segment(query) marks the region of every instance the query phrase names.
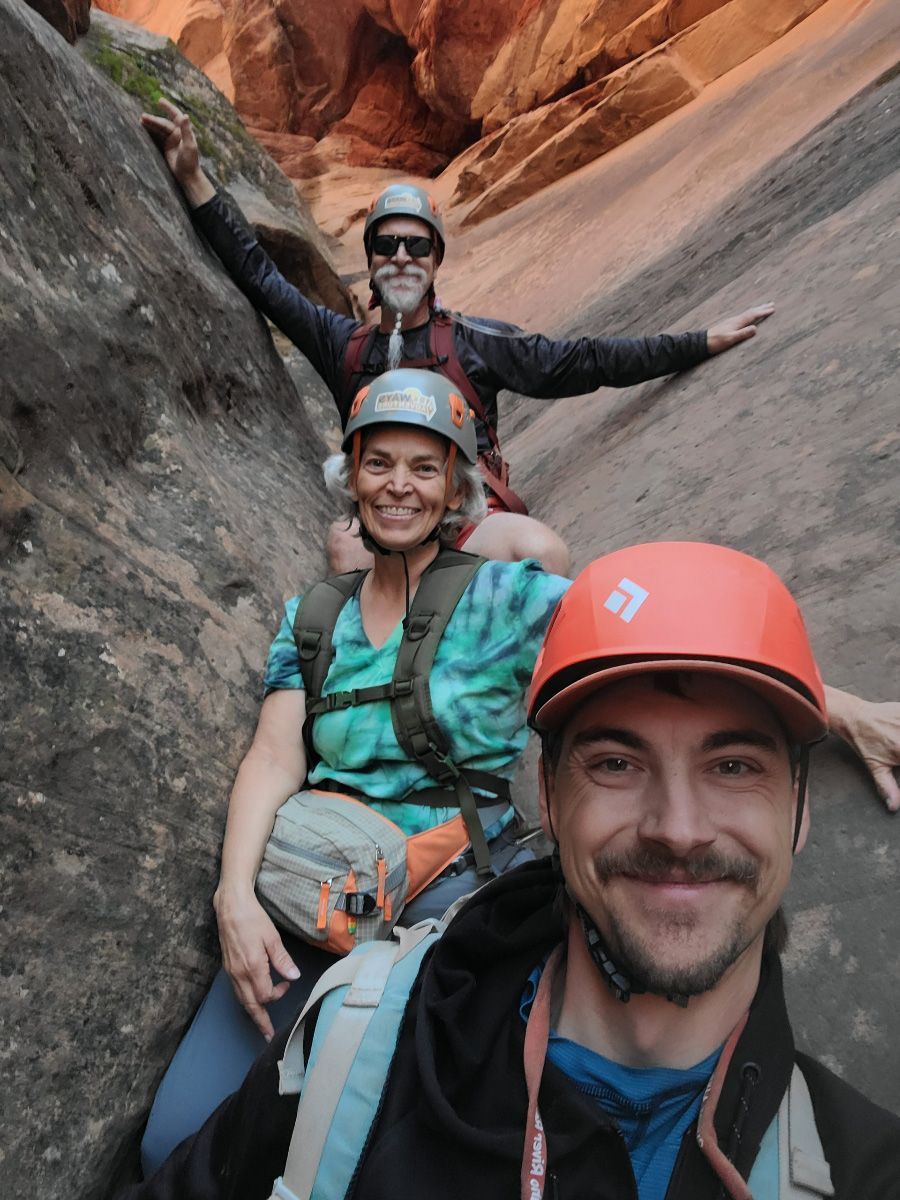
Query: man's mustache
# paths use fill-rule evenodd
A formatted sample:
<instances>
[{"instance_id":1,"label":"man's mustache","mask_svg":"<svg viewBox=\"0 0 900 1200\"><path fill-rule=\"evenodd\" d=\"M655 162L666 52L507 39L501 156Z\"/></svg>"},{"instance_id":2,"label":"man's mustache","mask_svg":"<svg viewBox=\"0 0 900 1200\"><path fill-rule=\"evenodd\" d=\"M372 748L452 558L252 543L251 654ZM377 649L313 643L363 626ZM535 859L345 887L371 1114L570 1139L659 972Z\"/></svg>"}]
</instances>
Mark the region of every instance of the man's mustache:
<instances>
[{"instance_id":1,"label":"man's mustache","mask_svg":"<svg viewBox=\"0 0 900 1200\"><path fill-rule=\"evenodd\" d=\"M726 881L753 886L759 879L759 864L750 857L729 856L709 851L700 852L687 856L678 856L661 849L645 847L626 851L603 853L595 857L594 863L597 874L601 881L606 882L616 876L633 876L649 882L668 883L700 883Z\"/></svg>"},{"instance_id":2,"label":"man's mustache","mask_svg":"<svg viewBox=\"0 0 900 1200\"><path fill-rule=\"evenodd\" d=\"M424 282L427 277L427 273L420 267L412 265L401 268L394 264L385 264L376 271L374 277L375 283L380 283L385 280L404 275L415 279L420 282Z\"/></svg>"}]
</instances>

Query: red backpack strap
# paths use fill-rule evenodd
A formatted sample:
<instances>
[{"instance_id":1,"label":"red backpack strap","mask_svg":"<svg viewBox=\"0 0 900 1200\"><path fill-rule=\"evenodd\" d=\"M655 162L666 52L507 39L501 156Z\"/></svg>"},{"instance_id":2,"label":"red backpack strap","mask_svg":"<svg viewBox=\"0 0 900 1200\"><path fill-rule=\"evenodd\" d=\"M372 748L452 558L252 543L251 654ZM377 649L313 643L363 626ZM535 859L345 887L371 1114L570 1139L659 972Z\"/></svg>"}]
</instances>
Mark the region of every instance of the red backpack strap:
<instances>
[{"instance_id":1,"label":"red backpack strap","mask_svg":"<svg viewBox=\"0 0 900 1200\"><path fill-rule=\"evenodd\" d=\"M491 453L480 455L479 463L486 485L497 499L502 510L528 516L528 508L521 499L508 485L508 467L502 457L496 432L486 414L482 401L463 368L456 351L452 319L442 315L433 315L430 325L431 351L439 360L439 369L458 386L470 406L485 428L492 447Z\"/></svg>"},{"instance_id":2,"label":"red backpack strap","mask_svg":"<svg viewBox=\"0 0 900 1200\"><path fill-rule=\"evenodd\" d=\"M359 324L352 332L345 348L341 366L341 394L339 408L342 424L346 421L347 414L354 398L359 377L364 373L363 368L374 343L378 330L378 325Z\"/></svg>"},{"instance_id":3,"label":"red backpack strap","mask_svg":"<svg viewBox=\"0 0 900 1200\"><path fill-rule=\"evenodd\" d=\"M476 416L482 423L493 448L499 451L499 442L496 432L488 418L478 392L464 371L456 350L452 319L442 315L434 314L430 322L430 347L432 355L438 360L441 373L448 377L458 387Z\"/></svg>"}]
</instances>

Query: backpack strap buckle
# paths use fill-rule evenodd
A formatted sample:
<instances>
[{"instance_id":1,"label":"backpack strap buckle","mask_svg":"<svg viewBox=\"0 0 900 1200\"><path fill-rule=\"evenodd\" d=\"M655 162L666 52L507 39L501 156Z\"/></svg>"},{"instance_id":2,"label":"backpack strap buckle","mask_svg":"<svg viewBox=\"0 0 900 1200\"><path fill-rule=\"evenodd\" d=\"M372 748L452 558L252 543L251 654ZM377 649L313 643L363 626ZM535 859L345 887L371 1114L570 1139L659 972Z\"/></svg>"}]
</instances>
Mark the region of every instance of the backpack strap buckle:
<instances>
[{"instance_id":1,"label":"backpack strap buckle","mask_svg":"<svg viewBox=\"0 0 900 1200\"><path fill-rule=\"evenodd\" d=\"M412 613L406 618L405 629L405 637L410 641L419 641L427 635L431 626L434 614L418 614Z\"/></svg>"},{"instance_id":2,"label":"backpack strap buckle","mask_svg":"<svg viewBox=\"0 0 900 1200\"><path fill-rule=\"evenodd\" d=\"M304 661L311 661L315 659L320 650L322 638L321 632L308 630L304 630L299 632L299 637L296 639L298 648L299 657Z\"/></svg>"}]
</instances>

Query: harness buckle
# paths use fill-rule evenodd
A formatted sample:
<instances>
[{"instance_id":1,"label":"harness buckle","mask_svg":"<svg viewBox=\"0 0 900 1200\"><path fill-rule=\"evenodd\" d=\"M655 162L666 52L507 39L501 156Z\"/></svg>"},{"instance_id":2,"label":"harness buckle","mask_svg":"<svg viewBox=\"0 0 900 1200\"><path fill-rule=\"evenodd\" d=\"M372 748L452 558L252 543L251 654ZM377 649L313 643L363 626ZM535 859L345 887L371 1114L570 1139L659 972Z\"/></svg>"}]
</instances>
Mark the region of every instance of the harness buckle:
<instances>
[{"instance_id":1,"label":"harness buckle","mask_svg":"<svg viewBox=\"0 0 900 1200\"><path fill-rule=\"evenodd\" d=\"M303 631L301 634L298 648L301 659L308 661L313 659L318 655L321 644L321 633L312 631Z\"/></svg>"},{"instance_id":2,"label":"harness buckle","mask_svg":"<svg viewBox=\"0 0 900 1200\"><path fill-rule=\"evenodd\" d=\"M411 679L402 679L394 682L393 689L393 695L396 697L404 697L412 694L414 687L414 681Z\"/></svg>"},{"instance_id":3,"label":"harness buckle","mask_svg":"<svg viewBox=\"0 0 900 1200\"><path fill-rule=\"evenodd\" d=\"M433 614L419 614L407 618L405 634L408 640L413 641L421 640L428 632L433 618Z\"/></svg>"},{"instance_id":4,"label":"harness buckle","mask_svg":"<svg viewBox=\"0 0 900 1200\"><path fill-rule=\"evenodd\" d=\"M344 710L353 706L356 702L357 692L355 688L353 691L349 691L333 693L325 698L327 707L326 711L330 712Z\"/></svg>"},{"instance_id":5,"label":"harness buckle","mask_svg":"<svg viewBox=\"0 0 900 1200\"><path fill-rule=\"evenodd\" d=\"M433 742L429 741L428 746L430 752L438 762L445 770L445 778L452 778L454 782L460 778L462 773L453 760L447 755L442 753L439 749Z\"/></svg>"},{"instance_id":6,"label":"harness buckle","mask_svg":"<svg viewBox=\"0 0 900 1200\"><path fill-rule=\"evenodd\" d=\"M348 893L343 898L344 902L343 907L349 917L358 917L368 915L377 909L376 897L369 893Z\"/></svg>"}]
</instances>

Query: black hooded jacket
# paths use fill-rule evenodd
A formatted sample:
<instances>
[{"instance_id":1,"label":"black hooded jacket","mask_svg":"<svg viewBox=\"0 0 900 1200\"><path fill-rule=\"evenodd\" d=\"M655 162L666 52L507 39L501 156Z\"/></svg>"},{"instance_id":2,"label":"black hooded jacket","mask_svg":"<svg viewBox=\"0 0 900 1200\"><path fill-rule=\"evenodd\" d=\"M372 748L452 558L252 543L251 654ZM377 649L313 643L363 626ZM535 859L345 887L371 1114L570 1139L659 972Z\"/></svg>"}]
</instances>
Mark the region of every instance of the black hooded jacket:
<instances>
[{"instance_id":1,"label":"black hooded jacket","mask_svg":"<svg viewBox=\"0 0 900 1200\"><path fill-rule=\"evenodd\" d=\"M552 905L557 880L546 860L528 864L493 882L472 899L430 954L409 1003L380 1107L348 1196L355 1200L514 1200L518 1196L527 1100L523 1071L524 1026L518 1006L527 976L563 934ZM123 1200L266 1200L285 1163L297 1105L296 1097L278 1096L277 1065L287 1034L278 1037L257 1062L240 1091L226 1101L196 1136L181 1145L151 1181L129 1191ZM737 1044L715 1114L716 1139L746 1179L766 1129L775 1116L792 1071L796 1053L785 1008L779 961L769 957L745 1028ZM614 1124L551 1063L546 1062L539 1103L550 1147L545 1200L637 1200L628 1151ZM900 1122L808 1057L796 1055L810 1089L819 1133L831 1168L837 1200L898 1200L900 1196ZM721 1200L721 1184L697 1144L693 1127L685 1135L667 1194L668 1200Z\"/></svg>"},{"instance_id":2,"label":"black hooded jacket","mask_svg":"<svg viewBox=\"0 0 900 1200\"><path fill-rule=\"evenodd\" d=\"M454 343L461 366L480 397L488 420L497 429L497 392L505 388L535 398L550 399L585 394L604 386L626 387L693 367L709 357L705 331L634 338L583 338L555 340L536 334L524 334L513 325L477 318L478 330L459 323L454 326ZM358 321L312 303L282 276L232 204L219 194L192 212L193 219L246 297L301 350L333 394L344 426L353 396L346 392L342 361L352 332L360 326ZM388 334L378 334L356 389L386 370ZM405 358L411 362L428 359L429 335L427 324L404 332ZM490 442L478 421L479 450L489 450ZM497 330L501 337L483 330Z\"/></svg>"}]
</instances>

